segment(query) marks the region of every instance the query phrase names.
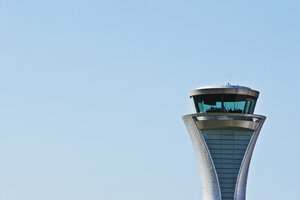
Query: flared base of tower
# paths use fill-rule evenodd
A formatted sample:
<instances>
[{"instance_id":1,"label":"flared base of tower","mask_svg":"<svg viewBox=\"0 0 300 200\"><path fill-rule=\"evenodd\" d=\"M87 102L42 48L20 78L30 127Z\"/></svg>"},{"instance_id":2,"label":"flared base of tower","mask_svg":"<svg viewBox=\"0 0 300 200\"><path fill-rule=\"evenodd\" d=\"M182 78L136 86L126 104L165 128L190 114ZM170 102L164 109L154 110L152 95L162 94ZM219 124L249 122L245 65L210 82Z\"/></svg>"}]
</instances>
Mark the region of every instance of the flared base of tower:
<instances>
[{"instance_id":1,"label":"flared base of tower","mask_svg":"<svg viewBox=\"0 0 300 200\"><path fill-rule=\"evenodd\" d=\"M199 113L184 116L182 116L189 133L195 150L199 165L202 184L203 200L245 200L246 192L247 176L251 158L255 144L261 128L265 120L264 116L248 114L226 113Z\"/></svg>"}]
</instances>

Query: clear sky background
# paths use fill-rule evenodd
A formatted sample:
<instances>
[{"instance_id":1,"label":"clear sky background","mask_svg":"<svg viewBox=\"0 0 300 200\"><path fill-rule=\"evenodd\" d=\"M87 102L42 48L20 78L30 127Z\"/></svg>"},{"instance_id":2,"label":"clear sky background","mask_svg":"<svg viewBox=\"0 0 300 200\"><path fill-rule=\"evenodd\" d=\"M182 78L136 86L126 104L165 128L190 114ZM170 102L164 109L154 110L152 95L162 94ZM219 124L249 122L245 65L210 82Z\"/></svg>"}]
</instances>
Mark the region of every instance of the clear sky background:
<instances>
[{"instance_id":1,"label":"clear sky background","mask_svg":"<svg viewBox=\"0 0 300 200\"><path fill-rule=\"evenodd\" d=\"M267 119L259 137L253 156L248 177L247 200L299 200L300 160L299 104L300 100L300 2L295 0L208 1L198 0L184 1L172 0L53 0L49 1L27 0L0 0L0 200L166 200L202 200L200 175L192 144L181 117L194 111L187 92L200 86L225 84L229 83L248 86L261 92L255 113L266 115Z\"/></svg>"}]
</instances>

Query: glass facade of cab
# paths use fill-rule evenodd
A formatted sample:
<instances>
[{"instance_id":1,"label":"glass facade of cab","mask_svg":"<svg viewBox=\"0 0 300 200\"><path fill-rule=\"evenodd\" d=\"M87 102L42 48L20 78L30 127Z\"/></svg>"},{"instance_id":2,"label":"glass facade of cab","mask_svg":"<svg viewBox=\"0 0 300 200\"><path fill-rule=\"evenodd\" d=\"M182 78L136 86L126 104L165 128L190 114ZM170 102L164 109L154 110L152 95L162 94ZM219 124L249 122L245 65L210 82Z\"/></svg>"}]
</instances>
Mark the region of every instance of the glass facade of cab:
<instances>
[{"instance_id":1,"label":"glass facade of cab","mask_svg":"<svg viewBox=\"0 0 300 200\"><path fill-rule=\"evenodd\" d=\"M253 114L257 98L252 96L243 95L231 94L210 94L208 95L204 95L194 96L192 97L196 107L197 113L230 113L236 113Z\"/></svg>"}]
</instances>

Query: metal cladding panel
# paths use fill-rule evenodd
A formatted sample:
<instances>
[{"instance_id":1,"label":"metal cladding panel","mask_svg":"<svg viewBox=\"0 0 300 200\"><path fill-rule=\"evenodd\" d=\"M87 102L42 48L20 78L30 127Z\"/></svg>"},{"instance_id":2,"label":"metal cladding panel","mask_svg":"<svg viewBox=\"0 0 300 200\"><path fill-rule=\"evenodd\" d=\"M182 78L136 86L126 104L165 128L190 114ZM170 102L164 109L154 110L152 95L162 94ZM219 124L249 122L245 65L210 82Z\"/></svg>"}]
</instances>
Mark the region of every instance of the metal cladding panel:
<instances>
[{"instance_id":1,"label":"metal cladding panel","mask_svg":"<svg viewBox=\"0 0 300 200\"><path fill-rule=\"evenodd\" d=\"M206 130L201 124L201 127L197 126L197 121L203 117L212 116L212 114L194 114L184 116L183 118L191 138L199 164L203 191L203 200L245 200L246 194L246 186L248 171L252 153L260 130L266 117L255 115L247 115L247 122L250 118L254 122L258 124L254 127L244 126L243 123L228 123L228 121L240 118L243 114L238 115L234 114L228 120L224 120L225 114L217 114L213 117L221 117L223 122L214 129L210 124Z\"/></svg>"},{"instance_id":2,"label":"metal cladding panel","mask_svg":"<svg viewBox=\"0 0 300 200\"><path fill-rule=\"evenodd\" d=\"M200 174L202 183L202 186L203 200L221 200L221 196L219 186L215 169L207 147L203 137L196 125L193 118L189 116L184 116L183 119L190 135L196 154L197 157L200 170Z\"/></svg>"},{"instance_id":3,"label":"metal cladding panel","mask_svg":"<svg viewBox=\"0 0 300 200\"><path fill-rule=\"evenodd\" d=\"M252 136L253 132L252 130L242 129L244 130L228 129L208 129L206 130L201 130L204 137L214 163L217 173L218 178L220 185L222 200L233 200L234 196L238 173L242 162L242 159L248 146L250 140Z\"/></svg>"},{"instance_id":4,"label":"metal cladding panel","mask_svg":"<svg viewBox=\"0 0 300 200\"><path fill-rule=\"evenodd\" d=\"M239 174L237 180L235 195L235 200L245 200L246 198L246 190L248 173L251 159L256 142L261 129L265 120L265 118L262 118L260 122L258 127L254 133L252 137L248 147L245 154L244 158L242 162Z\"/></svg>"}]
</instances>

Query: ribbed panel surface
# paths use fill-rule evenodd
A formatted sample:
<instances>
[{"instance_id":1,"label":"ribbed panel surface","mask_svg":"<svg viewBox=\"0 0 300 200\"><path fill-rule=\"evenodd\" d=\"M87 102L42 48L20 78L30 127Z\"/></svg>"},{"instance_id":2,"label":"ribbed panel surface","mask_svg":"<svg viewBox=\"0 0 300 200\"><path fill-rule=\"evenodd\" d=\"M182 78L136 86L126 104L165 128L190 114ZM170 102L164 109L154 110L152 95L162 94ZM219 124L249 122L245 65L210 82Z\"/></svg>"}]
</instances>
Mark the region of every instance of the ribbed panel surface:
<instances>
[{"instance_id":1,"label":"ribbed panel surface","mask_svg":"<svg viewBox=\"0 0 300 200\"><path fill-rule=\"evenodd\" d=\"M216 169L221 191L222 200L233 200L237 178L244 155L249 143L253 133L253 131L245 130L228 129L224 130L220 129L216 130L217 129L209 130L201 130L202 133L208 147Z\"/></svg>"}]
</instances>

